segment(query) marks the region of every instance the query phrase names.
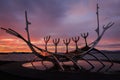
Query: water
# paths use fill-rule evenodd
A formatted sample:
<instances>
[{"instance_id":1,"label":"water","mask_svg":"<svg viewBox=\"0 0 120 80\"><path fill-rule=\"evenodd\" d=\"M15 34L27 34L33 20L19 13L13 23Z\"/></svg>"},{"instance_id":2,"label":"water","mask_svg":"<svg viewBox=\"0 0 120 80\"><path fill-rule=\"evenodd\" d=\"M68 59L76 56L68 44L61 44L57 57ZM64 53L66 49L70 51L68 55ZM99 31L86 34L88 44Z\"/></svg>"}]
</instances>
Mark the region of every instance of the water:
<instances>
[{"instance_id":1,"label":"water","mask_svg":"<svg viewBox=\"0 0 120 80\"><path fill-rule=\"evenodd\" d=\"M35 55L33 54L0 54L0 60L5 61L30 61L34 59ZM120 54L119 53L115 53L114 52L110 53L106 53L106 55L114 61L120 61ZM105 60L106 60L106 58L100 54L93 54L96 56L100 59ZM94 58L88 55L87 55L83 58L90 59L94 59ZM39 58L38 59L39 61Z\"/></svg>"}]
</instances>

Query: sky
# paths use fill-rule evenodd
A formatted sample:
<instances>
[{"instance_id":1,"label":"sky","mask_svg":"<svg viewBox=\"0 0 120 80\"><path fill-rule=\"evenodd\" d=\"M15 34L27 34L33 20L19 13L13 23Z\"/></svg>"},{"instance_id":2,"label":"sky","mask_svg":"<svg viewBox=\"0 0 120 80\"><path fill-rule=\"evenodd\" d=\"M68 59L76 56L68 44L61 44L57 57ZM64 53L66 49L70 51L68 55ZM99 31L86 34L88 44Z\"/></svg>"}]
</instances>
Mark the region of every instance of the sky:
<instances>
[{"instance_id":1,"label":"sky","mask_svg":"<svg viewBox=\"0 0 120 80\"><path fill-rule=\"evenodd\" d=\"M81 35L79 34L89 32L88 41L89 43L94 40L96 39L97 35L95 31L97 27L96 16L96 3L99 3L99 7L100 7L99 11L100 21L100 31L102 31L102 26L105 25L111 21L115 23L105 34L100 42L97 46L96 48L100 49L101 50L120 50L120 35L119 37L120 31L120 9L119 11L120 5L120 0L0 0L0 27L9 28L11 28L22 34L25 38L26 37L25 28L25 13L24 15L25 10L26 10L28 14L28 18L31 23L30 27L29 25L31 39L32 43L42 48L44 48L44 42L43 37L50 35L51 36L51 40L49 41L48 46L49 50L54 51L54 44L52 43L52 39L59 38L61 38L61 41L58 47L60 49L57 51L65 51L65 46L62 42L63 39L69 38L77 36ZM26 44L21 40L13 36L12 36L1 30L0 31L0 52L21 52L30 51ZM84 40L80 37L80 39L79 44L78 42L79 47L84 46ZM69 50L71 50L75 47L73 42L71 42L70 45Z\"/></svg>"}]
</instances>

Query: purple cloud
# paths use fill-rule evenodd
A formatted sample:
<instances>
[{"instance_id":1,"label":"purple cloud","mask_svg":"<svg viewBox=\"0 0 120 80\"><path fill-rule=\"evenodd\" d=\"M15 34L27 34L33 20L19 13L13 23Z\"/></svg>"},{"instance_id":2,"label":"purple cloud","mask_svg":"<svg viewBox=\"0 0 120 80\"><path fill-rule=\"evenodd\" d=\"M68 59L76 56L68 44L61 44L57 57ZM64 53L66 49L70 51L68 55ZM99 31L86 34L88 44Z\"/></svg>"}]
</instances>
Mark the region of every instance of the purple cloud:
<instances>
[{"instance_id":1,"label":"purple cloud","mask_svg":"<svg viewBox=\"0 0 120 80\"><path fill-rule=\"evenodd\" d=\"M70 37L77 36L84 32L89 32L90 34L89 38L90 40L95 39L96 35L96 34L94 30L96 29L96 5L97 1L99 2L100 10L100 22L101 30L103 25L109 23L107 22L114 21L115 23L115 25L110 29L108 31L104 36L104 40L112 40L116 42L120 41L120 36L119 38L120 30L120 10L119 12L120 4L120 0L77 0L0 0L0 26L5 27L13 28L21 33L25 36L24 32L25 24L24 11L26 10L28 11L28 15L29 21L33 24L31 25L30 26L31 36L36 39L40 39L42 37L47 35L51 35L54 37L59 37L63 38L67 36ZM9 36L4 33L0 35L2 37L6 37Z\"/></svg>"}]
</instances>

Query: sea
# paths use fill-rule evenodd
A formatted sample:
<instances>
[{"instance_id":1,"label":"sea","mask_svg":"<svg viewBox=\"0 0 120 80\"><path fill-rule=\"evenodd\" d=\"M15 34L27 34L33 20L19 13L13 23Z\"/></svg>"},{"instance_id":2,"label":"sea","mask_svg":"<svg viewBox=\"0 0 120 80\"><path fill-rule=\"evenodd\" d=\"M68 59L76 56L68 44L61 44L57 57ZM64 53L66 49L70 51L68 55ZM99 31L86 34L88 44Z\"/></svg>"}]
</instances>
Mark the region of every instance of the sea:
<instances>
[{"instance_id":1,"label":"sea","mask_svg":"<svg viewBox=\"0 0 120 80\"><path fill-rule=\"evenodd\" d=\"M33 60L36 56L35 55L31 53L19 52L14 52L12 53L0 53L0 61L29 61ZM104 54L110 58L111 60L116 61L120 61L120 51L101 51L105 53ZM104 56L99 53L94 53L96 52L92 53L94 55L98 58L102 60L107 60ZM83 57L86 59L93 59L95 58L89 55L87 55ZM37 60L40 60L40 58L37 58ZM59 54L60 54L60 53L59 52Z\"/></svg>"}]
</instances>

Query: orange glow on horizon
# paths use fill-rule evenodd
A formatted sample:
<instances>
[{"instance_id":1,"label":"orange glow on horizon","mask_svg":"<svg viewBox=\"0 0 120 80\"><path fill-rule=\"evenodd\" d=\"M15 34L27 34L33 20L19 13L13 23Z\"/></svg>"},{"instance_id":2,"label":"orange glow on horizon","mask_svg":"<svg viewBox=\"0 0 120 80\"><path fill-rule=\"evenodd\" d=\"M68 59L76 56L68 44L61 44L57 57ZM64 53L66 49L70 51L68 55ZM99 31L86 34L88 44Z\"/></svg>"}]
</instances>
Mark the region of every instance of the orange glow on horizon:
<instances>
[{"instance_id":1,"label":"orange glow on horizon","mask_svg":"<svg viewBox=\"0 0 120 80\"><path fill-rule=\"evenodd\" d=\"M6 28L10 28L21 34L26 39L27 39L26 30L25 32L26 22L24 10L26 9L28 22L30 22L29 28L31 40L33 44L43 49L45 48L44 44L45 45L43 37L49 35L53 38L49 41L48 46L48 50L54 52L55 52L55 47L53 43L52 39L60 37L61 38L60 43L59 45L58 43L58 52L66 52L66 48L62 40L68 38L70 38L76 36L80 36L82 32L83 33L89 32L90 34L87 39L88 43L88 44L94 41L97 36L95 29L97 29L97 24L96 7L96 3L98 3L100 8L99 10L100 32L101 33L103 29L103 25L107 25L110 21L115 23L109 30L105 32L105 34L102 39L96 47L100 50L120 50L120 37L118 37L120 33L120 29L119 24L120 19L119 12L119 4L118 4L120 0L112 1L114 0L102 0L102 2L99 0L73 0L69 1L62 0L57 2L57 0L52 0L54 1L50 2L46 0L37 0L33 2L33 0L29 1L30 0L22 1L24 0L19 1L21 2L12 0L13 1L8 0L4 0L3 2L2 0L0 1L2 5L0 5L1 12L0 15L0 27ZM17 38L8 34L0 29L0 52L31 52L31 51L25 42L20 39ZM70 45L69 46L69 51L74 50L75 50L75 46L74 42L71 41ZM80 40L78 44L80 48L85 45L84 43L84 39L80 37ZM27 3L28 5L25 4Z\"/></svg>"},{"instance_id":2,"label":"orange glow on horizon","mask_svg":"<svg viewBox=\"0 0 120 80\"><path fill-rule=\"evenodd\" d=\"M10 38L6 39L8 38L2 38L4 39L0 39L0 52L31 52L31 51L27 45L26 44L26 43L19 39L15 38ZM101 50L119 50L120 49L119 45L118 47L110 47L112 46L108 47L104 46L105 43L106 45L110 43L112 41L108 40L110 41L106 40L104 40L99 43L101 44L97 44L99 45L95 48L97 48ZM32 43L41 48L44 49L44 43L43 39L37 40L34 39L34 41L32 41ZM61 42L58 46L58 52L65 52L66 48L64 44ZM49 51L54 52L54 48L55 48L53 43L50 41L48 45L48 49ZM76 49L75 48L74 42L73 44L72 41L69 47L69 51ZM83 45L80 44L79 48L83 46ZM100 45L102 45L102 46L98 46ZM119 43L118 41L117 43Z\"/></svg>"}]
</instances>

